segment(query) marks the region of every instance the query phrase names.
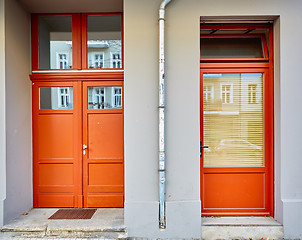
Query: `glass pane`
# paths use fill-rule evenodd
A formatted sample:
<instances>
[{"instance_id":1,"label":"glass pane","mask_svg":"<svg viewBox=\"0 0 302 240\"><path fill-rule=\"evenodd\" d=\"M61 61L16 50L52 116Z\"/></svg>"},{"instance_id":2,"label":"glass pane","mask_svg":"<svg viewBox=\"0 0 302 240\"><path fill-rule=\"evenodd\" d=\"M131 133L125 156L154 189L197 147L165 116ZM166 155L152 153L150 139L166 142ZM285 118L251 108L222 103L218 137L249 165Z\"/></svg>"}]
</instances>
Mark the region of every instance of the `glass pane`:
<instances>
[{"instance_id":1,"label":"glass pane","mask_svg":"<svg viewBox=\"0 0 302 240\"><path fill-rule=\"evenodd\" d=\"M72 68L72 16L40 16L39 19L39 69L68 69Z\"/></svg>"},{"instance_id":2,"label":"glass pane","mask_svg":"<svg viewBox=\"0 0 302 240\"><path fill-rule=\"evenodd\" d=\"M39 90L39 100L40 98L39 105L39 109L72 109L73 107L73 87L40 87Z\"/></svg>"},{"instance_id":3,"label":"glass pane","mask_svg":"<svg viewBox=\"0 0 302 240\"><path fill-rule=\"evenodd\" d=\"M263 53L262 40L259 36L259 38L220 38L201 38L201 58L264 58Z\"/></svg>"},{"instance_id":4,"label":"glass pane","mask_svg":"<svg viewBox=\"0 0 302 240\"><path fill-rule=\"evenodd\" d=\"M88 109L121 109L122 107L122 87L88 87Z\"/></svg>"},{"instance_id":5,"label":"glass pane","mask_svg":"<svg viewBox=\"0 0 302 240\"><path fill-rule=\"evenodd\" d=\"M203 74L203 119L204 145L210 147L204 150L204 167L258 167L264 165L263 156L263 73L239 73L237 74Z\"/></svg>"},{"instance_id":6,"label":"glass pane","mask_svg":"<svg viewBox=\"0 0 302 240\"><path fill-rule=\"evenodd\" d=\"M87 64L88 68L121 68L121 57L122 59L121 50L121 15L91 15L87 17Z\"/></svg>"}]
</instances>

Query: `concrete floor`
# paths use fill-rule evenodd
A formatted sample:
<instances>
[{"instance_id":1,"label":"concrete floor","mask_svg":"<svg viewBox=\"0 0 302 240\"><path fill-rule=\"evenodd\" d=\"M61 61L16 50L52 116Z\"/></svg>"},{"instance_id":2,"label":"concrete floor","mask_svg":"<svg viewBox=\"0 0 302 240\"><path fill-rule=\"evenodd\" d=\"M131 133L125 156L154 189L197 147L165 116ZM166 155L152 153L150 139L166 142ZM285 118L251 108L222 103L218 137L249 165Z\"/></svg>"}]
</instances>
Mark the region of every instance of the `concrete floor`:
<instances>
[{"instance_id":1,"label":"concrete floor","mask_svg":"<svg viewBox=\"0 0 302 240\"><path fill-rule=\"evenodd\" d=\"M23 237L47 237L51 239L58 237L56 236L65 237L88 237L92 238L96 237L109 238L122 238L126 236L126 229L124 225L124 209L120 208L106 208L98 209L92 217L91 219L69 220L48 220L49 217L59 209L53 208L37 208L32 210L26 215L22 215L2 227L0 235L0 238L5 239L5 237Z\"/></svg>"}]
</instances>

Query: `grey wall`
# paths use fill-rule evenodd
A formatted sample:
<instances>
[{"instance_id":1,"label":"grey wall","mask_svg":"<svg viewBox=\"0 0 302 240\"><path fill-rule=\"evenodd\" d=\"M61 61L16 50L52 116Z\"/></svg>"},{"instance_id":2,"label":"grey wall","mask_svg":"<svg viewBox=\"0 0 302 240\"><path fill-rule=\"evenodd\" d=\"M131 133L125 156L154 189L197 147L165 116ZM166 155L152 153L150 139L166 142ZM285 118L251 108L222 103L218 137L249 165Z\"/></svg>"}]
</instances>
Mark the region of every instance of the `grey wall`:
<instances>
[{"instance_id":1,"label":"grey wall","mask_svg":"<svg viewBox=\"0 0 302 240\"><path fill-rule=\"evenodd\" d=\"M0 228L3 224L4 214L4 208L3 210L4 202L6 195L6 146L5 113L5 10L4 12L5 6L5 0L0 0Z\"/></svg>"},{"instance_id":2,"label":"grey wall","mask_svg":"<svg viewBox=\"0 0 302 240\"><path fill-rule=\"evenodd\" d=\"M167 6L166 23L166 36L167 124L167 200L167 230L159 231L157 227L158 218L157 167L157 117L158 89L157 85L158 57L158 25L157 14L160 0L128 0L124 2L125 76L125 187L126 191L125 220L128 227L130 236L141 236L146 234L150 237L168 236L189 237L197 237L200 220L198 213L200 180L199 165L199 27L200 17L222 16L258 19L264 16L281 16L274 24L275 40L275 166L275 217L284 224L285 238L302 238L302 183L299 179L302 166L300 146L302 131L302 108L298 107L302 103L300 70L302 51L301 45L302 29L298 27L302 20L302 5L300 0L285 1L279 0L259 0L249 1L231 0L226 3L224 0L188 0L184 1L174 0Z\"/></svg>"},{"instance_id":3,"label":"grey wall","mask_svg":"<svg viewBox=\"0 0 302 240\"><path fill-rule=\"evenodd\" d=\"M32 207L32 198L31 143L31 83L29 79L30 67L30 15L22 9L16 0L6 0L5 13L5 81L6 123L6 199L4 205L4 223L8 221Z\"/></svg>"}]
</instances>

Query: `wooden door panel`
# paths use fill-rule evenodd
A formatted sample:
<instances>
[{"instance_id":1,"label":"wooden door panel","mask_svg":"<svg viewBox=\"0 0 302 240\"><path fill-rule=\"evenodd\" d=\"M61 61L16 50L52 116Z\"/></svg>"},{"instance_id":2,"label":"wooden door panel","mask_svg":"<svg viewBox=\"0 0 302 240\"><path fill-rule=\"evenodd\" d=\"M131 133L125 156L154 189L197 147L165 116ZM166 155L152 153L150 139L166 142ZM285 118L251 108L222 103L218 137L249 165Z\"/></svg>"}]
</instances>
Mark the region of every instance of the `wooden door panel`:
<instances>
[{"instance_id":1,"label":"wooden door panel","mask_svg":"<svg viewBox=\"0 0 302 240\"><path fill-rule=\"evenodd\" d=\"M119 160L117 159L123 160L123 114L98 114L88 113L88 142L89 150L88 152L89 160L96 159L100 160L103 159L109 160L110 159Z\"/></svg>"},{"instance_id":2,"label":"wooden door panel","mask_svg":"<svg viewBox=\"0 0 302 240\"><path fill-rule=\"evenodd\" d=\"M265 177L264 173L218 173L214 174L210 173L211 174L204 174L203 177L204 186L203 203L204 208L208 210L221 209L224 211L227 209L252 209L250 208L259 209L265 209Z\"/></svg>"},{"instance_id":3,"label":"wooden door panel","mask_svg":"<svg viewBox=\"0 0 302 240\"><path fill-rule=\"evenodd\" d=\"M49 159L68 158L73 159L73 127L74 129L73 122L73 113L69 114L54 114L40 115L39 117L38 128L39 148L38 150L40 160L46 158Z\"/></svg>"},{"instance_id":4,"label":"wooden door panel","mask_svg":"<svg viewBox=\"0 0 302 240\"><path fill-rule=\"evenodd\" d=\"M82 189L81 151L80 118L80 113L79 115L81 94L79 84L74 82L66 83L35 83L33 86L33 132L34 154L33 170L34 178L34 207L82 207L82 203L81 199L82 193ZM73 89L73 95L68 97L73 100L73 107L58 109L58 96L53 94L59 93L61 87L68 87ZM47 88L51 89L51 95L43 99L48 99L52 102L48 105L51 109L40 109L41 105L40 100L41 95L40 88ZM56 107L51 110L53 102L53 98L56 102Z\"/></svg>"},{"instance_id":5,"label":"wooden door panel","mask_svg":"<svg viewBox=\"0 0 302 240\"><path fill-rule=\"evenodd\" d=\"M113 86L118 87L122 87L122 82L85 82L83 85L83 144L87 146L87 150L83 156L84 168L84 181L83 185L84 189L84 207L123 207L124 197L124 166L123 159L124 153L123 149L124 144L123 123L123 108L109 109L94 109L88 109L88 88L92 87L96 87L100 88Z\"/></svg>"}]
</instances>

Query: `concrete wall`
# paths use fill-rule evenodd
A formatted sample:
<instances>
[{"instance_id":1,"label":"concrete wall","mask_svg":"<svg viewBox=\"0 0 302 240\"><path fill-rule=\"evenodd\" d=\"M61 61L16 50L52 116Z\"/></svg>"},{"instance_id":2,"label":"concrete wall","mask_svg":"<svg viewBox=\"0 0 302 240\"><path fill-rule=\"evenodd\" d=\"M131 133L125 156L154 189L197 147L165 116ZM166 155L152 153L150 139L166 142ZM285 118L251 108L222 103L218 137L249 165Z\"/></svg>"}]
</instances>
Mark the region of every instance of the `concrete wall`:
<instances>
[{"instance_id":1,"label":"concrete wall","mask_svg":"<svg viewBox=\"0 0 302 240\"><path fill-rule=\"evenodd\" d=\"M4 214L4 201L6 197L6 132L5 127L6 129L5 118L5 13L4 8L5 10L5 0L0 0L0 228L3 224Z\"/></svg>"},{"instance_id":2,"label":"concrete wall","mask_svg":"<svg viewBox=\"0 0 302 240\"><path fill-rule=\"evenodd\" d=\"M8 221L32 207L32 177L31 136L31 83L29 79L30 67L30 15L22 9L16 0L6 0L5 13L5 25L6 29L5 34L5 79L6 123L6 199L4 205L4 223Z\"/></svg>"},{"instance_id":3,"label":"concrete wall","mask_svg":"<svg viewBox=\"0 0 302 240\"><path fill-rule=\"evenodd\" d=\"M167 118L167 200L167 230L158 231L158 220L157 139L158 69L158 10L161 0L124 0L125 78L125 187L126 192L125 215L125 222L128 227L130 236L168 237L198 237L200 220L199 193L200 189L199 156L199 29L200 17L223 16L257 19L263 16L281 16L274 24L275 36L275 154L275 217L284 224L285 238L302 238L302 181L298 181L302 167L300 146L302 131L302 108L298 107L302 101L300 69L302 52L301 44L302 30L299 25L302 21L302 6L300 0L285 1L279 0L261 0L247 1L231 0L226 3L224 0L188 0L184 1L174 0L167 6L166 23L166 42Z\"/></svg>"}]
</instances>

